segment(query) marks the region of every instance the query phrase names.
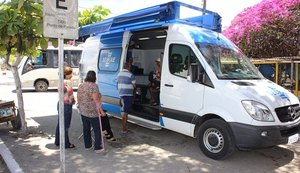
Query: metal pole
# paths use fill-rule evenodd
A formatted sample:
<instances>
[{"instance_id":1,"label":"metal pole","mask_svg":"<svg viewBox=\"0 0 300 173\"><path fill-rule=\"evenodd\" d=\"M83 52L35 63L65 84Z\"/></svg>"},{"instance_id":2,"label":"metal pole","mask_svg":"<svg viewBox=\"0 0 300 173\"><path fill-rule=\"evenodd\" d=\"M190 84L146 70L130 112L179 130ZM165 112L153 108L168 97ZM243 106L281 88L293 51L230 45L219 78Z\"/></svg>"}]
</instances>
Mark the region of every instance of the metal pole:
<instances>
[{"instance_id":1,"label":"metal pole","mask_svg":"<svg viewBox=\"0 0 300 173\"><path fill-rule=\"evenodd\" d=\"M298 91L299 83L299 64L297 61L296 65L295 69L296 67L295 72L295 95L298 96L299 95Z\"/></svg>"},{"instance_id":2,"label":"metal pole","mask_svg":"<svg viewBox=\"0 0 300 173\"><path fill-rule=\"evenodd\" d=\"M202 0L202 7L205 11L206 9L206 0ZM203 12L203 15L205 15L205 12Z\"/></svg>"},{"instance_id":3,"label":"metal pole","mask_svg":"<svg viewBox=\"0 0 300 173\"><path fill-rule=\"evenodd\" d=\"M203 9L206 9L206 0L202 0L203 5Z\"/></svg>"},{"instance_id":4,"label":"metal pole","mask_svg":"<svg viewBox=\"0 0 300 173\"><path fill-rule=\"evenodd\" d=\"M59 122L60 140L60 169L62 173L65 173L65 134L64 115L64 71L64 61L63 57L64 53L63 54L64 46L64 39L62 38L58 38L59 50L58 49L59 57Z\"/></svg>"},{"instance_id":5,"label":"metal pole","mask_svg":"<svg viewBox=\"0 0 300 173\"><path fill-rule=\"evenodd\" d=\"M276 69L275 74L276 74L275 78L276 84L279 84L279 63L277 62L275 63ZM280 77L281 79L281 76Z\"/></svg>"},{"instance_id":6,"label":"metal pole","mask_svg":"<svg viewBox=\"0 0 300 173\"><path fill-rule=\"evenodd\" d=\"M293 87L294 73L294 65L293 67L294 63L292 59L291 61L291 67L290 80L290 89L292 93L293 91Z\"/></svg>"},{"instance_id":7,"label":"metal pole","mask_svg":"<svg viewBox=\"0 0 300 173\"><path fill-rule=\"evenodd\" d=\"M101 120L101 114L99 113L99 123L100 123L100 129L99 129L101 134L101 143L102 143L102 147L105 150L105 146L104 146L104 138L103 138L103 134L102 131L104 130L102 129L102 120ZM99 112L99 111L98 111ZM96 136L95 136L96 137Z\"/></svg>"}]
</instances>

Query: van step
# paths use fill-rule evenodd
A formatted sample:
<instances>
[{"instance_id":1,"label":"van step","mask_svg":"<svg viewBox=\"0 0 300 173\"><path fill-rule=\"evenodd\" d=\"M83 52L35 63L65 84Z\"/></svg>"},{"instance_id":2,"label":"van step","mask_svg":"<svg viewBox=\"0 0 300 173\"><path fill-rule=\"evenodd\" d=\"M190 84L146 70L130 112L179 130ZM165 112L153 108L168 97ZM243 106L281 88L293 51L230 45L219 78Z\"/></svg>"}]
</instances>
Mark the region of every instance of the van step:
<instances>
[{"instance_id":1,"label":"van step","mask_svg":"<svg viewBox=\"0 0 300 173\"><path fill-rule=\"evenodd\" d=\"M136 124L143 127L153 130L160 130L163 128L159 126L157 122L155 125L155 122L150 121L143 119L141 119L141 118L130 115L129 114L128 121L131 123Z\"/></svg>"},{"instance_id":2,"label":"van step","mask_svg":"<svg viewBox=\"0 0 300 173\"><path fill-rule=\"evenodd\" d=\"M130 114L137 116L141 118L156 122L159 122L159 110L158 106L150 106L150 104L134 104L132 108L132 111L130 111Z\"/></svg>"},{"instance_id":3,"label":"van step","mask_svg":"<svg viewBox=\"0 0 300 173\"><path fill-rule=\"evenodd\" d=\"M147 128L153 130L161 130L162 128L159 124L159 122L154 122L146 119L131 115L130 113L128 116L128 121L131 123ZM115 117L113 118L121 119L120 115L117 115L113 113L107 113L108 117L110 118Z\"/></svg>"}]
</instances>

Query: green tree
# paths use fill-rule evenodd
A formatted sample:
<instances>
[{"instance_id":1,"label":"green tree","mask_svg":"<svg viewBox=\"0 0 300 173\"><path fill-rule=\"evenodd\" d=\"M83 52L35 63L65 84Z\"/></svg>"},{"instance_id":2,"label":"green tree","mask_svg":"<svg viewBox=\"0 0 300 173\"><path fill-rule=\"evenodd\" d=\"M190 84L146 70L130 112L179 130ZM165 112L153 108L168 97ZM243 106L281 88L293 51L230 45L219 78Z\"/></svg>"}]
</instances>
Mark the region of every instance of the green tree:
<instances>
[{"instance_id":1,"label":"green tree","mask_svg":"<svg viewBox=\"0 0 300 173\"><path fill-rule=\"evenodd\" d=\"M4 61L6 65L10 68L14 77L17 95L19 112L21 118L22 130L24 133L27 129L27 125L25 119L25 115L22 90L20 79L17 67L21 61L21 58L25 56L32 56L34 57L38 55L38 48L41 47L46 49L48 44L48 40L43 37L43 21L42 0L9 0L11 1L1 3L0 8L0 52L5 59Z\"/></svg>"},{"instance_id":2,"label":"green tree","mask_svg":"<svg viewBox=\"0 0 300 173\"><path fill-rule=\"evenodd\" d=\"M82 26L99 22L106 18L109 13L110 15L110 11L111 10L107 9L101 5L99 6L95 6L90 10L84 10L81 12L79 12L79 26Z\"/></svg>"}]
</instances>

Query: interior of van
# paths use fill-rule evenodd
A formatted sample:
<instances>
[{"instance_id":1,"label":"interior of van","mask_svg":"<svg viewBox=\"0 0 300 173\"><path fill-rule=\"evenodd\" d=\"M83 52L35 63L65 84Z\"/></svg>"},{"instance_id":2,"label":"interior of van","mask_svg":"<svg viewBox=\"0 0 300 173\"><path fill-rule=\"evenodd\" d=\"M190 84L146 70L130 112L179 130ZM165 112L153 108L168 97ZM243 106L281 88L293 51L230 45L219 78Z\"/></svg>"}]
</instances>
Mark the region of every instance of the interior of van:
<instances>
[{"instance_id":1,"label":"interior of van","mask_svg":"<svg viewBox=\"0 0 300 173\"><path fill-rule=\"evenodd\" d=\"M133 32L129 42L129 47L128 47L126 60L132 58L132 73L135 75L136 79L137 88L135 92L132 114L152 121L159 121L159 115L158 108L159 102L160 84L157 84L153 90L152 84L157 77L156 71L162 69L157 69L156 61L160 61L161 66L162 65L163 57L167 34L167 28L158 28L156 29L152 29L140 31Z\"/></svg>"}]
</instances>

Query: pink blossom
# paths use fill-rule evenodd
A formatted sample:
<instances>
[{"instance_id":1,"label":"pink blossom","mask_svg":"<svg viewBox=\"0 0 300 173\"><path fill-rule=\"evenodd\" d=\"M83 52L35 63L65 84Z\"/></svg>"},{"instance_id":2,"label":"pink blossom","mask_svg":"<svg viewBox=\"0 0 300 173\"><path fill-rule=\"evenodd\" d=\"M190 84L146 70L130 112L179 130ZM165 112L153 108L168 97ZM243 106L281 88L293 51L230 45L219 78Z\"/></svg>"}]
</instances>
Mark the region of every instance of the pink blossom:
<instances>
[{"instance_id":1,"label":"pink blossom","mask_svg":"<svg viewBox=\"0 0 300 173\"><path fill-rule=\"evenodd\" d=\"M251 32L255 31L259 31L262 27L262 25L268 25L272 23L272 21L279 20L288 20L292 17L290 9L295 6L300 4L300 0L261 0L263 1L254 6L245 9L235 17L231 24L227 29L222 32L228 38L237 44L239 43L241 38L245 38L247 42L250 40L250 36Z\"/></svg>"}]
</instances>

